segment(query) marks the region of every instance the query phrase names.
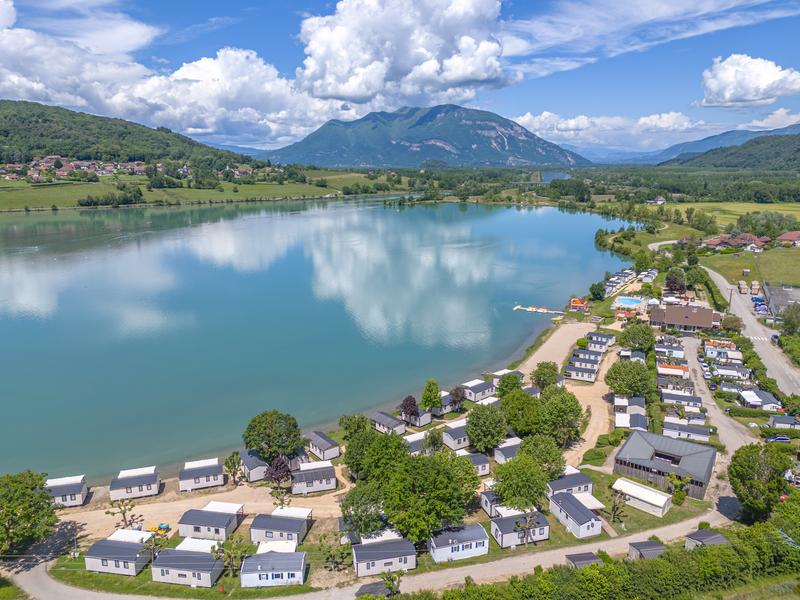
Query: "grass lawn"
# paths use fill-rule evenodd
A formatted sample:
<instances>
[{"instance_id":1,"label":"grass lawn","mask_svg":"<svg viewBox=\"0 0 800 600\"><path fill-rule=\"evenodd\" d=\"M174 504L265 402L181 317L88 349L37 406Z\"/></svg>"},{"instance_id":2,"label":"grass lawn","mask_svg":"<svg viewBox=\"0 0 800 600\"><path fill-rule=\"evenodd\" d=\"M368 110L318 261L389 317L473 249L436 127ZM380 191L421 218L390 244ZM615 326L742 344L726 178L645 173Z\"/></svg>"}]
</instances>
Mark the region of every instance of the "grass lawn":
<instances>
[{"instance_id":1,"label":"grass lawn","mask_svg":"<svg viewBox=\"0 0 800 600\"><path fill-rule=\"evenodd\" d=\"M750 276L746 277L748 282L754 279L763 282L783 283L800 285L800 248L774 248L758 254L744 251L737 254L719 254L700 258L700 263L718 272L726 278L729 282L734 284L743 278L742 273L743 269L750 269Z\"/></svg>"},{"instance_id":2,"label":"grass lawn","mask_svg":"<svg viewBox=\"0 0 800 600\"><path fill-rule=\"evenodd\" d=\"M267 589L250 588L244 589L239 586L239 578L227 576L221 578L213 588L194 588L171 584L157 583L152 581L150 566L146 567L139 575L132 577L100 573L92 573L85 570L83 556L73 559L66 556L59 558L50 570L50 575L61 582L77 587L98 591L126 594L137 594L176 598L191 598L199 600L209 598L267 598L291 595L311 591L315 588L305 585L298 585ZM226 591L222 593L218 590L222 587Z\"/></svg>"},{"instance_id":3,"label":"grass lawn","mask_svg":"<svg viewBox=\"0 0 800 600\"><path fill-rule=\"evenodd\" d=\"M700 231L688 226L670 223L666 227L658 229L655 233L650 233L646 231L640 231L635 234L633 240L624 242L623 247L625 252L632 256L642 249L646 249L649 244L656 242L681 239L681 238L693 235L700 237L703 235Z\"/></svg>"},{"instance_id":4,"label":"grass lawn","mask_svg":"<svg viewBox=\"0 0 800 600\"><path fill-rule=\"evenodd\" d=\"M715 216L719 224L723 226L728 224L735 223L738 217L749 212L759 212L767 210L773 212L777 212L794 215L800 220L800 204L790 203L781 203L765 204L738 202L700 202L702 203L670 204L668 205L673 208L681 208L685 211L686 208L691 207Z\"/></svg>"},{"instance_id":5,"label":"grass lawn","mask_svg":"<svg viewBox=\"0 0 800 600\"><path fill-rule=\"evenodd\" d=\"M682 506L672 506L662 519L629 506L625 507L625 517L622 523L613 523L612 526L620 535L627 534L667 525L688 519L696 516L700 521L710 506L708 502L687 498ZM593 489L593 495L599 500L605 504L607 508L611 506L612 493L611 486L619 476L602 473L589 469L581 471L592 478L594 484Z\"/></svg>"},{"instance_id":6,"label":"grass lawn","mask_svg":"<svg viewBox=\"0 0 800 600\"><path fill-rule=\"evenodd\" d=\"M28 596L7 579L0 577L0 600L26 600Z\"/></svg>"},{"instance_id":7,"label":"grass lawn","mask_svg":"<svg viewBox=\"0 0 800 600\"><path fill-rule=\"evenodd\" d=\"M784 600L800 600L800 575L785 575L777 577L766 578L731 590L717 591L697 596L698 600L771 600L775 598L780 598Z\"/></svg>"}]
</instances>

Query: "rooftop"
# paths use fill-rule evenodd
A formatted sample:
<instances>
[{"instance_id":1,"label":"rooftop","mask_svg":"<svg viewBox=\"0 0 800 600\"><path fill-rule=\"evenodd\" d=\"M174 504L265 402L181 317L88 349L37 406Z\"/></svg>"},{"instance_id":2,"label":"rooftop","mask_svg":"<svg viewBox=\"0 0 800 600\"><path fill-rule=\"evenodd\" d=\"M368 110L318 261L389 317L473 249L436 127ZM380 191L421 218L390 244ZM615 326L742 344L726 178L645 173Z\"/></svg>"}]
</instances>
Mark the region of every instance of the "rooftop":
<instances>
[{"instance_id":1,"label":"rooftop","mask_svg":"<svg viewBox=\"0 0 800 600\"><path fill-rule=\"evenodd\" d=\"M598 555L592 552L586 552L584 553L569 554L565 556L566 560L574 565L574 566L579 568L591 564L602 564L602 560L598 556Z\"/></svg>"},{"instance_id":2,"label":"rooftop","mask_svg":"<svg viewBox=\"0 0 800 600\"><path fill-rule=\"evenodd\" d=\"M128 529L118 529L106 539L113 541L141 544L153 537L154 533L147 531L140 531Z\"/></svg>"},{"instance_id":3,"label":"rooftop","mask_svg":"<svg viewBox=\"0 0 800 600\"><path fill-rule=\"evenodd\" d=\"M235 514L204 510L192 509L188 509L181 517L178 525L201 526L219 528L225 529L237 520Z\"/></svg>"},{"instance_id":4,"label":"rooftop","mask_svg":"<svg viewBox=\"0 0 800 600\"><path fill-rule=\"evenodd\" d=\"M95 542L84 555L88 558L94 558L110 560L119 560L135 562L143 549L143 544L106 539Z\"/></svg>"},{"instance_id":5,"label":"rooftop","mask_svg":"<svg viewBox=\"0 0 800 600\"><path fill-rule=\"evenodd\" d=\"M554 493L567 489L585 485L592 485L592 480L588 475L579 472L579 473L569 475L565 475L548 483L549 486Z\"/></svg>"},{"instance_id":6,"label":"rooftop","mask_svg":"<svg viewBox=\"0 0 800 600\"><path fill-rule=\"evenodd\" d=\"M186 462L183 469L195 469L204 467L215 466L219 465L219 458L212 458L187 462Z\"/></svg>"},{"instance_id":7,"label":"rooftop","mask_svg":"<svg viewBox=\"0 0 800 600\"><path fill-rule=\"evenodd\" d=\"M729 544L730 542L722 535L710 529L700 529L687 535L686 537L707 546L712 545L716 545Z\"/></svg>"},{"instance_id":8,"label":"rooftop","mask_svg":"<svg viewBox=\"0 0 800 600\"><path fill-rule=\"evenodd\" d=\"M354 557L356 562L374 561L385 560L403 556L416 555L415 545L405 538L399 539L366 544L364 543L353 546Z\"/></svg>"},{"instance_id":9,"label":"rooftop","mask_svg":"<svg viewBox=\"0 0 800 600\"><path fill-rule=\"evenodd\" d=\"M441 547L450 545L470 542L478 540L488 540L488 535L484 527L479 524L472 524L444 529L430 538L434 547Z\"/></svg>"},{"instance_id":10,"label":"rooftop","mask_svg":"<svg viewBox=\"0 0 800 600\"><path fill-rule=\"evenodd\" d=\"M271 514L274 516L290 517L291 518L307 520L311 518L312 512L312 508L294 507L276 507Z\"/></svg>"},{"instance_id":11,"label":"rooftop","mask_svg":"<svg viewBox=\"0 0 800 600\"><path fill-rule=\"evenodd\" d=\"M630 543L631 547L636 549L644 558L654 558L666 551L666 547L658 541L643 541L641 542L634 542Z\"/></svg>"},{"instance_id":12,"label":"rooftop","mask_svg":"<svg viewBox=\"0 0 800 600\"><path fill-rule=\"evenodd\" d=\"M519 513L515 515L503 516L490 520L499 530L503 535L519 531L520 518ZM536 527L549 527L549 523L545 516L540 512L536 511L529 515Z\"/></svg>"},{"instance_id":13,"label":"rooftop","mask_svg":"<svg viewBox=\"0 0 800 600\"><path fill-rule=\"evenodd\" d=\"M690 476L699 481L707 483L709 481L716 457L716 450L711 447L647 432L633 431L618 452L615 460L623 460L645 468L655 468L665 472L671 472L681 476Z\"/></svg>"},{"instance_id":14,"label":"rooftop","mask_svg":"<svg viewBox=\"0 0 800 600\"><path fill-rule=\"evenodd\" d=\"M374 411L368 414L370 419L374 422L382 425L391 429L393 429L404 423L395 417L381 411Z\"/></svg>"},{"instance_id":15,"label":"rooftop","mask_svg":"<svg viewBox=\"0 0 800 600\"><path fill-rule=\"evenodd\" d=\"M242 562L241 569L242 573L272 572L303 571L305 568L306 554L303 552L276 552L271 551L246 557Z\"/></svg>"},{"instance_id":16,"label":"rooftop","mask_svg":"<svg viewBox=\"0 0 800 600\"><path fill-rule=\"evenodd\" d=\"M671 500L671 494L658 490L631 480L624 477L620 477L613 483L612 488L634 498L641 500L649 504L663 508Z\"/></svg>"},{"instance_id":17,"label":"rooftop","mask_svg":"<svg viewBox=\"0 0 800 600\"><path fill-rule=\"evenodd\" d=\"M569 493L560 492L553 495L552 500L556 505L563 509L568 516L574 521L580 525L590 522L597 519L596 515L582 504L579 500Z\"/></svg>"},{"instance_id":18,"label":"rooftop","mask_svg":"<svg viewBox=\"0 0 800 600\"><path fill-rule=\"evenodd\" d=\"M339 445L327 435L319 431L313 431L306 434L306 436L311 444L324 451L338 447Z\"/></svg>"},{"instance_id":19,"label":"rooftop","mask_svg":"<svg viewBox=\"0 0 800 600\"><path fill-rule=\"evenodd\" d=\"M169 548L161 551L152 563L154 568L170 568L182 571L189 571L210 573L216 568L221 568L223 564L222 559L215 559L209 551L187 551Z\"/></svg>"}]
</instances>

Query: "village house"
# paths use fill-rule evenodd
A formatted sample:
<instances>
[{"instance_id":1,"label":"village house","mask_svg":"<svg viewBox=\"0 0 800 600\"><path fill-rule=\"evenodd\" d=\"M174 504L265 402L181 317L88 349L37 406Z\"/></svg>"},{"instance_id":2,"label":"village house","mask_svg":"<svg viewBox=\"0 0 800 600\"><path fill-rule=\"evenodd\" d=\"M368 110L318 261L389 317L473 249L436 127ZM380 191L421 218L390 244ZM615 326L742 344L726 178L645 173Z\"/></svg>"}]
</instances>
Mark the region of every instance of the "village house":
<instances>
[{"instance_id":1,"label":"village house","mask_svg":"<svg viewBox=\"0 0 800 600\"><path fill-rule=\"evenodd\" d=\"M191 491L224 485L225 481L223 470L218 458L208 459L186 462L183 468L179 472L179 491Z\"/></svg>"},{"instance_id":2,"label":"village house","mask_svg":"<svg viewBox=\"0 0 800 600\"><path fill-rule=\"evenodd\" d=\"M602 566L603 562L598 555L592 552L586 552L584 553L569 554L565 556L568 566L578 569L594 564Z\"/></svg>"},{"instance_id":3,"label":"village house","mask_svg":"<svg viewBox=\"0 0 800 600\"><path fill-rule=\"evenodd\" d=\"M800 246L800 231L789 231L777 237L776 241L786 246Z\"/></svg>"},{"instance_id":4,"label":"village house","mask_svg":"<svg viewBox=\"0 0 800 600\"><path fill-rule=\"evenodd\" d=\"M340 456L340 448L338 444L328 436L322 432L318 431L313 431L306 434L308 441L308 447L309 451L321 460L332 460Z\"/></svg>"},{"instance_id":5,"label":"village house","mask_svg":"<svg viewBox=\"0 0 800 600\"><path fill-rule=\"evenodd\" d=\"M478 523L445 529L430 537L428 541L428 548L431 558L437 563L444 563L488 554L489 548L489 539L485 529Z\"/></svg>"},{"instance_id":6,"label":"village house","mask_svg":"<svg viewBox=\"0 0 800 600\"><path fill-rule=\"evenodd\" d=\"M130 576L134 576L140 573L150 560L150 554L145 547L145 542L153 536L154 532L147 532L122 529L116 531L106 539L95 542L84 555L85 570L95 572Z\"/></svg>"},{"instance_id":7,"label":"village house","mask_svg":"<svg viewBox=\"0 0 800 600\"><path fill-rule=\"evenodd\" d=\"M407 539L401 538L376 541L368 541L362 539L362 543L354 545L352 550L354 569L358 577L379 575L384 572L405 571L416 569L416 550L414 544Z\"/></svg>"},{"instance_id":8,"label":"village house","mask_svg":"<svg viewBox=\"0 0 800 600\"><path fill-rule=\"evenodd\" d=\"M622 494L626 504L632 507L657 517L664 517L672 505L672 495L667 493L633 481L624 477L620 477L612 484L612 489Z\"/></svg>"},{"instance_id":9,"label":"village house","mask_svg":"<svg viewBox=\"0 0 800 600\"><path fill-rule=\"evenodd\" d=\"M266 477L266 473L269 466L260 456L256 450L243 450L239 452L242 464L245 479L249 482L263 481Z\"/></svg>"},{"instance_id":10,"label":"village house","mask_svg":"<svg viewBox=\"0 0 800 600\"><path fill-rule=\"evenodd\" d=\"M488 457L481 453L469 453L466 449L461 449L456 452L456 455L466 457L474 467L478 476L481 477L486 476L490 474L490 461Z\"/></svg>"},{"instance_id":11,"label":"village house","mask_svg":"<svg viewBox=\"0 0 800 600\"><path fill-rule=\"evenodd\" d=\"M337 486L337 482L335 470L330 461L320 461L302 464L299 469L292 473L292 478L291 493L296 495L300 494L304 495L312 493L334 490Z\"/></svg>"},{"instance_id":12,"label":"village house","mask_svg":"<svg viewBox=\"0 0 800 600\"><path fill-rule=\"evenodd\" d=\"M703 500L710 480L716 457L716 450L712 447L647 432L633 431L619 450L614 461L614 473L633 477L653 484L662 489L669 489L669 473L679 476L690 478L686 491L690 497Z\"/></svg>"},{"instance_id":13,"label":"village house","mask_svg":"<svg viewBox=\"0 0 800 600\"><path fill-rule=\"evenodd\" d=\"M546 517L540 511L534 511L526 516L521 513L493 518L490 523L490 531L497 544L502 548L514 548L521 545L547 540L550 536L550 526ZM530 523L525 521L530 518Z\"/></svg>"},{"instance_id":14,"label":"village house","mask_svg":"<svg viewBox=\"0 0 800 600\"><path fill-rule=\"evenodd\" d=\"M447 424L442 431L442 440L445 445L452 450L459 450L469 446L469 439L467 436L466 431L467 419L465 418Z\"/></svg>"},{"instance_id":15,"label":"village house","mask_svg":"<svg viewBox=\"0 0 800 600\"><path fill-rule=\"evenodd\" d=\"M111 481L110 488L110 499L113 500L138 498L158 495L160 491L161 480L156 466L150 466L141 468L123 470Z\"/></svg>"},{"instance_id":16,"label":"village house","mask_svg":"<svg viewBox=\"0 0 800 600\"><path fill-rule=\"evenodd\" d=\"M487 381L480 379L475 379L461 384L464 389L466 399L475 402L494 395L496 390L495 385L492 381Z\"/></svg>"},{"instance_id":17,"label":"village house","mask_svg":"<svg viewBox=\"0 0 800 600\"><path fill-rule=\"evenodd\" d=\"M662 306L654 306L650 312L650 324L654 327L664 327L676 329L683 332L694 332L700 330L718 329L722 318L722 314L708 308L690 305L679 305L669 304Z\"/></svg>"},{"instance_id":18,"label":"village house","mask_svg":"<svg viewBox=\"0 0 800 600\"><path fill-rule=\"evenodd\" d=\"M677 424L678 423L663 422L663 435L669 437L676 439L684 439L701 442L707 442L710 440L711 432L710 428L700 426Z\"/></svg>"},{"instance_id":19,"label":"village house","mask_svg":"<svg viewBox=\"0 0 800 600\"><path fill-rule=\"evenodd\" d=\"M781 402L771 393L760 389L754 389L752 390L743 390L739 392L739 398L742 405L748 408L760 409L765 411L776 412L782 408Z\"/></svg>"},{"instance_id":20,"label":"village house","mask_svg":"<svg viewBox=\"0 0 800 600\"><path fill-rule=\"evenodd\" d=\"M692 550L697 547L705 547L719 545L726 545L730 544L729 540L721 534L709 529L700 529L687 535L685 541L685 550Z\"/></svg>"},{"instance_id":21,"label":"village house","mask_svg":"<svg viewBox=\"0 0 800 600\"><path fill-rule=\"evenodd\" d=\"M212 553L218 542L209 540L186 538L175 548L168 548L161 551L153 562L151 568L153 581L161 583L168 583L194 587L211 588L223 573L224 561L220 558L215 558Z\"/></svg>"},{"instance_id":22,"label":"village house","mask_svg":"<svg viewBox=\"0 0 800 600\"><path fill-rule=\"evenodd\" d=\"M578 311L583 312L587 311L589 307L589 303L588 298L571 297L568 307L568 311Z\"/></svg>"},{"instance_id":23,"label":"village house","mask_svg":"<svg viewBox=\"0 0 800 600\"><path fill-rule=\"evenodd\" d=\"M729 340L713 339L707 339L703 345L703 352L706 358L715 359L720 355L718 354L731 350L737 350L737 347L735 343Z\"/></svg>"},{"instance_id":24,"label":"village house","mask_svg":"<svg viewBox=\"0 0 800 600\"><path fill-rule=\"evenodd\" d=\"M201 509L191 509L186 511L178 522L178 534L183 537L224 542L237 528L244 518L243 504L212 501Z\"/></svg>"},{"instance_id":25,"label":"village house","mask_svg":"<svg viewBox=\"0 0 800 600\"><path fill-rule=\"evenodd\" d=\"M85 474L81 475L49 479L45 481L45 490L50 497L53 504L62 507L71 507L80 506L84 504L88 497L88 488Z\"/></svg>"},{"instance_id":26,"label":"village house","mask_svg":"<svg viewBox=\"0 0 800 600\"><path fill-rule=\"evenodd\" d=\"M602 534L601 521L598 516L571 493L560 492L553 494L550 498L549 511L571 533L577 538L581 539Z\"/></svg>"},{"instance_id":27,"label":"village house","mask_svg":"<svg viewBox=\"0 0 800 600\"><path fill-rule=\"evenodd\" d=\"M251 541L256 544L264 542L283 541L293 542L294 548L303 541L308 531L312 513L312 509L297 507L277 507L269 514L260 514L255 517L250 529Z\"/></svg>"},{"instance_id":28,"label":"village house","mask_svg":"<svg viewBox=\"0 0 800 600\"><path fill-rule=\"evenodd\" d=\"M636 560L656 558L666 551L666 547L660 542L647 540L649 541L633 542L629 544L628 558L631 560Z\"/></svg>"},{"instance_id":29,"label":"village house","mask_svg":"<svg viewBox=\"0 0 800 600\"><path fill-rule=\"evenodd\" d=\"M368 417L376 430L382 433L393 433L401 435L405 432L405 424L400 420L382 411L374 411L369 413Z\"/></svg>"},{"instance_id":30,"label":"village house","mask_svg":"<svg viewBox=\"0 0 800 600\"><path fill-rule=\"evenodd\" d=\"M272 587L291 585L299 585L305 583L306 563L306 552L280 552L269 551L245 557L241 563L241 588Z\"/></svg>"}]
</instances>

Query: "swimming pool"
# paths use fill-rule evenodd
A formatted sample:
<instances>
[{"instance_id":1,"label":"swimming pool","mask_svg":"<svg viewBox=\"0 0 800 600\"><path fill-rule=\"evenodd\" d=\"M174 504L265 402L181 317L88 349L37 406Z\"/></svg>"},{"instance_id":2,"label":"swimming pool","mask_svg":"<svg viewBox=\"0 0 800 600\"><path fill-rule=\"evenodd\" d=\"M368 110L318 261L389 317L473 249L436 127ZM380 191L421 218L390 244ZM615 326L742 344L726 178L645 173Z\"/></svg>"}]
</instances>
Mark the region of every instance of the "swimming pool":
<instances>
[{"instance_id":1,"label":"swimming pool","mask_svg":"<svg viewBox=\"0 0 800 600\"><path fill-rule=\"evenodd\" d=\"M634 297L621 296L616 299L614 303L614 307L637 308L643 301L643 299Z\"/></svg>"}]
</instances>

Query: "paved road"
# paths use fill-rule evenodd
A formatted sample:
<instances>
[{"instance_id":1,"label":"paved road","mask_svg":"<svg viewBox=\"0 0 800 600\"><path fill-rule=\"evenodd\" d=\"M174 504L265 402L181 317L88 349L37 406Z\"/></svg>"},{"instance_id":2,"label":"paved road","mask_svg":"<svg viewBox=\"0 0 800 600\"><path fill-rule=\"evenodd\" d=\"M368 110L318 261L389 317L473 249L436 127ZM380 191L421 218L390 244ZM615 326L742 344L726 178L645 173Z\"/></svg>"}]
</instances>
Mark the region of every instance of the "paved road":
<instances>
[{"instance_id":1,"label":"paved road","mask_svg":"<svg viewBox=\"0 0 800 600\"><path fill-rule=\"evenodd\" d=\"M780 389L787 394L800 394L800 370L792 364L783 352L776 345L771 342L771 336L778 332L761 324L757 319L752 309L751 295L739 294L737 289L726 281L724 277L718 273L706 268L712 279L725 297L730 299L730 311L741 318L744 325L743 334L752 340L755 351L759 354L767 369L768 375L776 380Z\"/></svg>"},{"instance_id":2,"label":"paved road","mask_svg":"<svg viewBox=\"0 0 800 600\"><path fill-rule=\"evenodd\" d=\"M677 243L678 240L665 240L667 241L655 242L648 244L648 249L653 251L657 251L660 247Z\"/></svg>"}]
</instances>

